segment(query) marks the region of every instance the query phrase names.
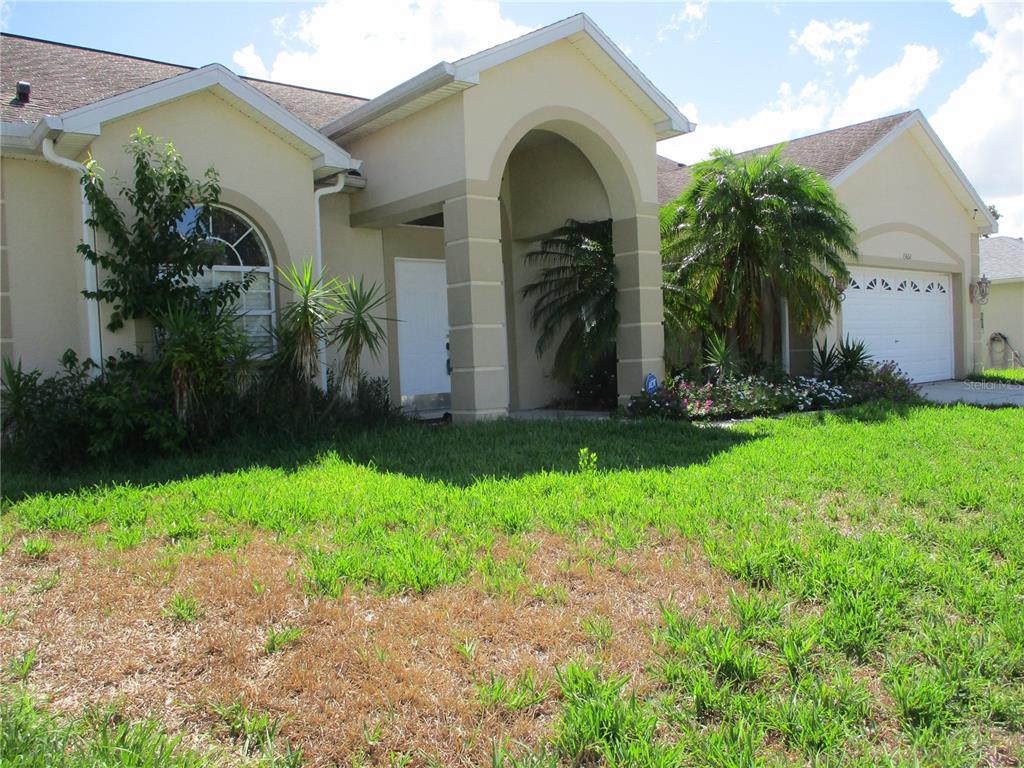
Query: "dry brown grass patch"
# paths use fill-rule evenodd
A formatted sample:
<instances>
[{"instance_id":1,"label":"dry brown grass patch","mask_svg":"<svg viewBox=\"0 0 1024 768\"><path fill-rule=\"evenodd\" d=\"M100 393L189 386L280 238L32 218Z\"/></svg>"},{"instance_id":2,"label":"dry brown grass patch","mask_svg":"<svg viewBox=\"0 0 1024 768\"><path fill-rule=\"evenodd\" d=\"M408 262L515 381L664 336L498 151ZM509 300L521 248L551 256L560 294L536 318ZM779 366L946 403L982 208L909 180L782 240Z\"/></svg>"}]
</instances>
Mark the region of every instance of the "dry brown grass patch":
<instances>
[{"instance_id":1,"label":"dry brown grass patch","mask_svg":"<svg viewBox=\"0 0 1024 768\"><path fill-rule=\"evenodd\" d=\"M208 733L227 739L212 707L243 696L247 705L286 716L281 734L301 746L312 766L348 761L360 749L370 761L385 760L391 752L426 754L447 765L477 764L489 760L494 741L536 743L543 739L559 706L553 685L542 704L517 712L479 706L477 685L494 674L512 678L529 669L551 683L555 667L577 657L595 658L616 674L630 674L639 685L652 653L650 633L659 620L659 601L670 599L702 621L727 608L729 590L736 587L685 542L672 542L599 559L580 557L580 548L553 535L538 534L527 539L532 550L526 568L529 583L564 589L566 602L533 598L526 589L514 600L485 595L473 582L420 595L381 596L368 589L350 590L338 600L313 599L305 592L295 551L257 534L232 553L196 554L150 542L127 552L100 551L70 537L58 543L45 564L7 556L0 565L2 610L17 610L17 619L0 634L0 653L4 658L38 645L38 662L28 684L57 710L78 714L88 705L119 702L128 717L154 716L166 727L190 737ZM193 595L203 607L203 617L191 625L167 618L163 611L175 593ZM301 638L270 656L264 647L268 629L283 626L302 627ZM609 641L598 648L582 627L583 617L601 616L614 628ZM51 590L33 593L31 586L43 572L58 569L62 577ZM476 645L471 659L459 651L460 642Z\"/></svg>"}]
</instances>

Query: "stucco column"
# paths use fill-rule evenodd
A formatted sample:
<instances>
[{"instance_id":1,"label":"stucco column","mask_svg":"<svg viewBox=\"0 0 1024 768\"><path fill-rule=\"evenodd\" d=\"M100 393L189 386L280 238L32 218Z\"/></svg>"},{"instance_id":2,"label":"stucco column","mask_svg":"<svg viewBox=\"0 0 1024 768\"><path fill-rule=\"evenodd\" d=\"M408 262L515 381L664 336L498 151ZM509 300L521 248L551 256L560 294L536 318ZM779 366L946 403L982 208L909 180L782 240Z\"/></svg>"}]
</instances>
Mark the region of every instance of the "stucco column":
<instances>
[{"instance_id":1,"label":"stucco column","mask_svg":"<svg viewBox=\"0 0 1024 768\"><path fill-rule=\"evenodd\" d=\"M500 210L497 198L467 194L445 201L444 206L445 253L447 272L450 357L452 367L451 382L452 416L457 421L471 421L507 416L509 408L509 382L502 252L500 237Z\"/></svg>"},{"instance_id":2,"label":"stucco column","mask_svg":"<svg viewBox=\"0 0 1024 768\"><path fill-rule=\"evenodd\" d=\"M641 392L646 374L652 373L661 381L664 376L664 344L662 282L660 250L660 230L656 209L646 210L629 219L616 220L613 225L613 237L618 273L617 302L620 318L617 340L617 374L619 403L625 404L631 396Z\"/></svg>"}]
</instances>

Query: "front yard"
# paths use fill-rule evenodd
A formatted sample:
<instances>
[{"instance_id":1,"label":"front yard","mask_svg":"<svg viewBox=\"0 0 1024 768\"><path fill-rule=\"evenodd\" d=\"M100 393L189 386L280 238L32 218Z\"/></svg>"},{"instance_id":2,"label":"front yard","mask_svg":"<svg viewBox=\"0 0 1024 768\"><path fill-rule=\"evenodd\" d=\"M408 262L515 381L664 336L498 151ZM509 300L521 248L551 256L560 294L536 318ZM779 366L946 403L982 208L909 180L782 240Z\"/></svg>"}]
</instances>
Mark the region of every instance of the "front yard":
<instances>
[{"instance_id":1,"label":"front yard","mask_svg":"<svg viewBox=\"0 0 1024 768\"><path fill-rule=\"evenodd\" d=\"M721 428L662 422L499 423L462 428L389 427L314 446L239 444L145 467L50 478L5 473L0 566L1 765L75 765L467 765L770 766L779 764L1021 766L1024 738L1024 409L869 406L830 414L806 414Z\"/></svg>"}]
</instances>

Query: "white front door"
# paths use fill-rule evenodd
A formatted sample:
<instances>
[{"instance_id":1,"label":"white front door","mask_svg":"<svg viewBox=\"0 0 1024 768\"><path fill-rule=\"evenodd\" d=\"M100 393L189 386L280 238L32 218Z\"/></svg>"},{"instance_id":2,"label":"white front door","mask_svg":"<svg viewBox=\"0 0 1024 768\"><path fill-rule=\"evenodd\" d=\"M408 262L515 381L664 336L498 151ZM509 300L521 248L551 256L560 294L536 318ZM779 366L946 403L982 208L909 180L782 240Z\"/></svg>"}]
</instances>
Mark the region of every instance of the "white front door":
<instances>
[{"instance_id":1,"label":"white front door","mask_svg":"<svg viewBox=\"0 0 1024 768\"><path fill-rule=\"evenodd\" d=\"M917 383L953 378L953 323L951 278L948 274L861 267L850 267L851 279L841 306L843 337L863 341L876 361L892 360Z\"/></svg>"},{"instance_id":2,"label":"white front door","mask_svg":"<svg viewBox=\"0 0 1024 768\"><path fill-rule=\"evenodd\" d=\"M421 259L395 259L396 295L398 330L400 387L403 405L446 407L451 392L448 349L448 322L446 266L444 261Z\"/></svg>"}]
</instances>

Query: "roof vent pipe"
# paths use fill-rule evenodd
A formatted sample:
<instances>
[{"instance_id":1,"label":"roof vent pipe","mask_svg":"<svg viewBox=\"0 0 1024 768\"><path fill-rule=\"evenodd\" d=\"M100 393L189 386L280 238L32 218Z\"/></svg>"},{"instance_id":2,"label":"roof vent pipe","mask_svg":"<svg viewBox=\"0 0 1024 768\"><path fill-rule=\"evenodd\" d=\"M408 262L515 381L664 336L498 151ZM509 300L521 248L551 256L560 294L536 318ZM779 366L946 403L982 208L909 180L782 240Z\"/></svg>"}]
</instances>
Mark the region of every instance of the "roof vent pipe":
<instances>
[{"instance_id":1,"label":"roof vent pipe","mask_svg":"<svg viewBox=\"0 0 1024 768\"><path fill-rule=\"evenodd\" d=\"M30 101L31 85L28 81L18 81L16 85L16 98L19 103L27 103Z\"/></svg>"}]
</instances>

